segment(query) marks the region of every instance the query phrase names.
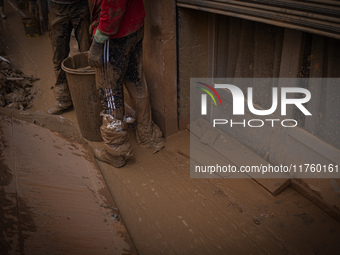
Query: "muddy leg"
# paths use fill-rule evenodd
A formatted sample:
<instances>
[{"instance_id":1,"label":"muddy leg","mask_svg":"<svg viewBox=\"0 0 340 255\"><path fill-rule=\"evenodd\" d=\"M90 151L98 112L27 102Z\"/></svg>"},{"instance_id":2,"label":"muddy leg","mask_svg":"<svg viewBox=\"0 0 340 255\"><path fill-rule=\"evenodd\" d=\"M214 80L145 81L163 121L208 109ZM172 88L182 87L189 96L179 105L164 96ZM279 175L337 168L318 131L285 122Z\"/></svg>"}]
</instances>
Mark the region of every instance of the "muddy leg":
<instances>
[{"instance_id":1,"label":"muddy leg","mask_svg":"<svg viewBox=\"0 0 340 255\"><path fill-rule=\"evenodd\" d=\"M74 12L72 14L71 22L73 27L75 31L75 36L78 43L78 48L80 52L88 51L90 47L91 43L91 37L89 33L90 19L89 13L89 9L87 1L81 1L79 8Z\"/></svg>"},{"instance_id":2,"label":"muddy leg","mask_svg":"<svg viewBox=\"0 0 340 255\"><path fill-rule=\"evenodd\" d=\"M70 92L68 86L65 72L61 69L61 64L64 59L68 57L70 50L70 35L72 30L72 26L69 20L67 15L60 15L61 11L59 9L59 5L53 2L52 1L50 8L49 18L50 22L50 38L52 46L53 54L53 61L54 69L56 77L56 82L54 88L54 93L56 101L56 106L49 110L49 113L53 114L57 114L71 106L72 106L72 101Z\"/></svg>"},{"instance_id":3,"label":"muddy leg","mask_svg":"<svg viewBox=\"0 0 340 255\"><path fill-rule=\"evenodd\" d=\"M124 100L122 79L124 71L124 58L119 63L111 62L105 64L103 69L96 69L96 85L100 100L103 107L103 124L101 127L101 134L104 141L104 149L102 154L109 155L112 157L122 156L126 159L132 157L132 148L129 142L129 138L127 130L128 125L124 119ZM95 156L100 160L102 159ZM108 46L107 42L106 46Z\"/></svg>"},{"instance_id":4,"label":"muddy leg","mask_svg":"<svg viewBox=\"0 0 340 255\"><path fill-rule=\"evenodd\" d=\"M126 72L125 79L125 85L128 90L134 105L136 112L137 121L136 136L138 143L148 148L155 148L157 151L164 147L164 142L162 137L162 133L156 124L153 123L152 118L150 100L149 94L146 82L143 74L142 59L142 51L143 29L137 32L136 39L136 43L134 48L130 55L129 64Z\"/></svg>"}]
</instances>

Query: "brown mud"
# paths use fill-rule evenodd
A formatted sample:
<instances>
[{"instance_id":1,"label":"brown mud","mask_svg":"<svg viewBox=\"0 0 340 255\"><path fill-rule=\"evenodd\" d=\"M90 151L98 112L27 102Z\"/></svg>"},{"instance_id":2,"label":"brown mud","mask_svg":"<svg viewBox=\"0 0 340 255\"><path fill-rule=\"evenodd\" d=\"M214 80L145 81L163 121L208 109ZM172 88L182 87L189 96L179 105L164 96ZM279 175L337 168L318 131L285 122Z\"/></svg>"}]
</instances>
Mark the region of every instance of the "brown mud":
<instances>
[{"instance_id":1,"label":"brown mud","mask_svg":"<svg viewBox=\"0 0 340 255\"><path fill-rule=\"evenodd\" d=\"M37 89L33 87L33 83L38 80L32 76L28 76L19 70L14 69L9 62L4 59L0 59L0 107L4 107L21 110L25 110L31 108L34 95L37 93Z\"/></svg>"},{"instance_id":2,"label":"brown mud","mask_svg":"<svg viewBox=\"0 0 340 255\"><path fill-rule=\"evenodd\" d=\"M113 254L116 250L117 254L136 254L128 233L119 214L116 220L111 219L111 215L117 214L116 206L113 201L93 157L90 149L77 130L71 124L64 135L42 127L53 127L56 131L60 126L60 119L66 127L69 122L52 115L41 114L37 117L32 114L10 109L0 109L1 154L0 161L1 172L0 207L0 215L2 220L0 224L0 254L76 254ZM15 118L16 114L20 117L24 117L28 122Z\"/></svg>"},{"instance_id":3,"label":"brown mud","mask_svg":"<svg viewBox=\"0 0 340 255\"><path fill-rule=\"evenodd\" d=\"M0 200L0 220L0 250L1 254L9 254L12 249L14 248L17 254L24 254L24 240L28 237L27 232L35 232L36 228L33 219L31 215L31 211L24 200L19 197L17 193L9 192L5 191L6 187L15 181L12 171L4 162L4 157L3 152L7 147L5 140L3 136L3 132L0 128ZM17 241L14 239L18 235Z\"/></svg>"},{"instance_id":4,"label":"brown mud","mask_svg":"<svg viewBox=\"0 0 340 255\"><path fill-rule=\"evenodd\" d=\"M135 157L124 168L116 169L104 163L98 162L106 182L119 210L119 216L125 223L132 239L140 254L338 254L340 250L340 225L326 213L289 187L276 197L273 196L250 179L227 180L223 179L191 179L188 172L189 160L178 153L178 149L188 145L188 135L184 132L168 138L165 149L156 154L139 146L131 129L129 131ZM79 132L75 111L66 112L59 116L51 116L43 113L55 103L51 87L54 83L52 57L48 35L44 34L40 37L27 39L22 31L15 29L10 24L5 28L0 28L0 37L4 36L8 45L14 45L8 51L11 59L22 72L42 78L34 84L42 91L33 100L33 107L27 111L20 111L2 108L0 111L8 115L58 132L64 137L85 143ZM11 181L11 174L3 175L3 183ZM9 19L14 22L14 12L8 11ZM90 143L91 147L102 146L102 143ZM87 152L85 157L94 158ZM77 51L73 43L72 52ZM17 19L16 25L20 24L21 20ZM84 176L84 182L89 177Z\"/></svg>"}]
</instances>

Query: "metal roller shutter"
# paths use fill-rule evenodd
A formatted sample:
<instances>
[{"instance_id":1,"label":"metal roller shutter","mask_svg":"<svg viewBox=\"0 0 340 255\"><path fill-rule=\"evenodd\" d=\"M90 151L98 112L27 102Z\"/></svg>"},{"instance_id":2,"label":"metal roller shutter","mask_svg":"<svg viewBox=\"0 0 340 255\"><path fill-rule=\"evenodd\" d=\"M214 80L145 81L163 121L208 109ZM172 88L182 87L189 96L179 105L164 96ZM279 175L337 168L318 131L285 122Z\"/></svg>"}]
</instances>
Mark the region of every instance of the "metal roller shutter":
<instances>
[{"instance_id":1,"label":"metal roller shutter","mask_svg":"<svg viewBox=\"0 0 340 255\"><path fill-rule=\"evenodd\" d=\"M177 6L180 7L194 9L218 14L236 17L265 23L277 26L286 27L340 39L340 1L324 0L325 1L309 0L226 0L177 0Z\"/></svg>"}]
</instances>

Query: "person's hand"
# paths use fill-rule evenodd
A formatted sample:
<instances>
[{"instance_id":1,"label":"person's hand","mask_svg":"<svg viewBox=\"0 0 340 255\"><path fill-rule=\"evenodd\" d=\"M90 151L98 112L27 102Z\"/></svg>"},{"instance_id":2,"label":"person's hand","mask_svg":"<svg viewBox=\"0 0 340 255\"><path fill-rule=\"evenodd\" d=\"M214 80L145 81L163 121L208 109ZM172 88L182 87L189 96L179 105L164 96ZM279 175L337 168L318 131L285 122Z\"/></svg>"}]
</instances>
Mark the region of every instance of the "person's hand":
<instances>
[{"instance_id":1,"label":"person's hand","mask_svg":"<svg viewBox=\"0 0 340 255\"><path fill-rule=\"evenodd\" d=\"M94 40L93 41L88 53L89 66L96 68L101 68L103 64L103 51L104 45L103 43L99 43Z\"/></svg>"},{"instance_id":2,"label":"person's hand","mask_svg":"<svg viewBox=\"0 0 340 255\"><path fill-rule=\"evenodd\" d=\"M39 18L39 9L37 4L36 1L29 1L29 11L32 15L34 17Z\"/></svg>"}]
</instances>

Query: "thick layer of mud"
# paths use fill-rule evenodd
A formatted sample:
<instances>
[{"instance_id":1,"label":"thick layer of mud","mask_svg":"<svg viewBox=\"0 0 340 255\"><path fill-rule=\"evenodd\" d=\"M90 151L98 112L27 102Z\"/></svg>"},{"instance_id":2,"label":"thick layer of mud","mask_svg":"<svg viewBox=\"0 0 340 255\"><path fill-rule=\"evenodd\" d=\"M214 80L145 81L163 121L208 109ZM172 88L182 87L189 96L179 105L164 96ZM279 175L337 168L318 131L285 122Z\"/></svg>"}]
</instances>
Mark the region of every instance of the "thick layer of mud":
<instances>
[{"instance_id":1,"label":"thick layer of mud","mask_svg":"<svg viewBox=\"0 0 340 255\"><path fill-rule=\"evenodd\" d=\"M3 57L0 61L0 106L15 109L21 110L25 110L31 108L33 104L32 103L33 98L37 92L37 89L33 87L33 83L39 79L32 76L26 75L22 72L13 68L8 60Z\"/></svg>"}]
</instances>

